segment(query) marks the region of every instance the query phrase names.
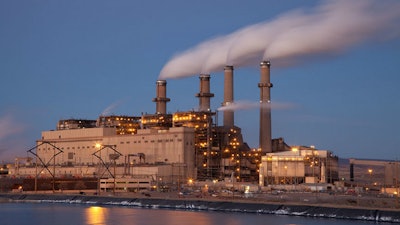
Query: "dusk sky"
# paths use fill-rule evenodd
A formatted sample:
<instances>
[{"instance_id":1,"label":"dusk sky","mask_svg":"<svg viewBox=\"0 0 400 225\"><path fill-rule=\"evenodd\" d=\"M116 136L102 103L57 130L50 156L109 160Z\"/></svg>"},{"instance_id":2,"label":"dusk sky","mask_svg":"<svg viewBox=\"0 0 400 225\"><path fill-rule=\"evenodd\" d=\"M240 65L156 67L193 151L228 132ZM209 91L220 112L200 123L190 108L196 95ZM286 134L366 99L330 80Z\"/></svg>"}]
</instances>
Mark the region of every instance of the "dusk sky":
<instances>
[{"instance_id":1,"label":"dusk sky","mask_svg":"<svg viewBox=\"0 0 400 225\"><path fill-rule=\"evenodd\" d=\"M313 0L281 1L260 0L200 1L175 0L163 1L99 0L39 1L16 1L0 1L0 161L13 161L14 156L25 157L41 136L41 131L54 130L59 119L96 119L101 114L138 116L142 113L155 113L155 82L161 78L167 80L167 97L172 99L167 105L167 112L196 110L199 102L195 95L199 90L199 73L211 73L212 110L217 110L223 101L223 67L227 64L234 65L234 100L247 106L235 112L235 124L243 129L244 140L253 148L258 148L259 112L256 106L259 100L259 63L265 59L271 60L272 104L272 138L283 137L287 144L311 146L332 151L341 158L366 158L400 160L400 59L400 1L318 1ZM222 112L217 121L222 124Z\"/></svg>"}]
</instances>

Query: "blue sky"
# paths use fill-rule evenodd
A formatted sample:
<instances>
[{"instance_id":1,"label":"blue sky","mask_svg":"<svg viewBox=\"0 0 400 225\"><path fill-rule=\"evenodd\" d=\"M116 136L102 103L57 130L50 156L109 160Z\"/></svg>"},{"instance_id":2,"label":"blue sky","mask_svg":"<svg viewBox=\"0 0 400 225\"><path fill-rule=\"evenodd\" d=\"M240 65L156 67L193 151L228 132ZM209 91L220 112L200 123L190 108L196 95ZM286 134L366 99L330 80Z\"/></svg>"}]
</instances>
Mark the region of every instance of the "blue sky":
<instances>
[{"instance_id":1,"label":"blue sky","mask_svg":"<svg viewBox=\"0 0 400 225\"><path fill-rule=\"evenodd\" d=\"M155 83L165 65L176 56L214 38L228 35L248 26L275 20L289 12L309 12L327 1L286 1L279 4L275 1L257 0L249 2L236 0L226 1L187 1L181 0L159 1L112 1L98 0L76 1L27 1L0 1L0 97L0 160L7 161L16 156L25 156L27 150L34 146L42 131L55 129L58 120L72 118L95 119L109 107L109 113L120 115L139 115L143 112L155 113L155 105L151 100L155 95ZM273 138L283 137L289 145L314 145L318 148L331 150L340 157L391 159L400 159L400 100L399 79L400 51L399 26L394 25L391 29L364 35L377 37L352 43L334 54L298 55L304 61L290 66L275 66L282 62L280 58L271 58L272 102L285 104L291 107L272 109ZM167 79L167 95L171 100L166 107L168 112L196 109L199 101L194 96L199 90L198 75L177 79ZM257 102L259 98L259 60L244 67L235 67L235 100ZM235 124L242 128L245 140L252 147L258 147L258 110L254 108L235 112ZM223 72L217 71L211 73L211 90L216 96L211 100L213 110L218 109L223 101ZM353 38L336 34L328 35L328 39ZM303 47L301 39L291 42Z\"/></svg>"}]
</instances>

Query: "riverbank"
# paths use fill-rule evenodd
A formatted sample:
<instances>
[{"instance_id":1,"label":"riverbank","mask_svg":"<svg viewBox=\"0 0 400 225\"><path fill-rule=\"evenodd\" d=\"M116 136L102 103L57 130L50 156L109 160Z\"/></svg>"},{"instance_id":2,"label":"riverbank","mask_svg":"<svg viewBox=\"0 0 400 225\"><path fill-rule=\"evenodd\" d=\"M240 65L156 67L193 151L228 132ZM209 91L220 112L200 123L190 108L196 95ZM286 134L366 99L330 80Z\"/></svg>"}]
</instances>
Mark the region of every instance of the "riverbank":
<instances>
[{"instance_id":1,"label":"riverbank","mask_svg":"<svg viewBox=\"0 0 400 225\"><path fill-rule=\"evenodd\" d=\"M143 196L144 197L112 196L78 195L62 194L36 194L14 193L4 193L0 195L1 202L31 202L54 203L77 204L106 205L115 205L117 206L167 209L190 210L213 211L229 212L250 213L286 215L295 216L318 217L341 219L363 220L379 222L383 222L400 223L400 210L380 209L358 208L353 207L325 206L303 204L282 203L260 202L255 202L237 199L238 200L204 199L192 199L170 198L149 197Z\"/></svg>"}]
</instances>

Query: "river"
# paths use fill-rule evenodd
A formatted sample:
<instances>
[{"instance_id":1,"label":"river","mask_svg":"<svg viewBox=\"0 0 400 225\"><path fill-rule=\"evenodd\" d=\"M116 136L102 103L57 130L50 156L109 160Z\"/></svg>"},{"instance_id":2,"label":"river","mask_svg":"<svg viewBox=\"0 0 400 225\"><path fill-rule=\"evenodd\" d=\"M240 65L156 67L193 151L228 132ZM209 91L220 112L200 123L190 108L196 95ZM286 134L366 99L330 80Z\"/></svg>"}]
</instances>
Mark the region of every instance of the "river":
<instances>
[{"instance_id":1,"label":"river","mask_svg":"<svg viewBox=\"0 0 400 225\"><path fill-rule=\"evenodd\" d=\"M294 216L274 215L250 213L235 213L200 211L191 211L179 210L138 208L129 206L99 206L88 204L48 203L0 203L0 224L5 225L129 225L212 225L222 225L226 224L233 225L302 225L355 225L378 224L374 222L355 220L331 219Z\"/></svg>"}]
</instances>

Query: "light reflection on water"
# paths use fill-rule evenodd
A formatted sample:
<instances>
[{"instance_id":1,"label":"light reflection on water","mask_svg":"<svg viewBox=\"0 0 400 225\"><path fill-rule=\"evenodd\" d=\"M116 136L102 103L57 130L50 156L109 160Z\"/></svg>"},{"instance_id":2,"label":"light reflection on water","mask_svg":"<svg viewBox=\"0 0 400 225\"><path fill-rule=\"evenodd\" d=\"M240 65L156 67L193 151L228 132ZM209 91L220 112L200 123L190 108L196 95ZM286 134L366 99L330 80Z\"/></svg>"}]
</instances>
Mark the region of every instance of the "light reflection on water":
<instances>
[{"instance_id":1,"label":"light reflection on water","mask_svg":"<svg viewBox=\"0 0 400 225\"><path fill-rule=\"evenodd\" d=\"M86 209L86 217L87 225L119 224L142 225L156 225L160 224L165 225L219 225L225 224L234 225L238 225L249 224L244 222L240 217L233 214L225 213L208 212L200 211L182 211L178 210L150 209L127 208L123 207L119 208L115 207L90 207ZM253 225L257 225L259 223L252 223ZM244 216L247 214L238 214Z\"/></svg>"},{"instance_id":2,"label":"light reflection on water","mask_svg":"<svg viewBox=\"0 0 400 225\"><path fill-rule=\"evenodd\" d=\"M107 215L106 215L108 212L107 208L96 206L91 206L85 209L85 213L87 224L96 225L101 225L106 224L106 220L105 219Z\"/></svg>"},{"instance_id":3,"label":"light reflection on water","mask_svg":"<svg viewBox=\"0 0 400 225\"><path fill-rule=\"evenodd\" d=\"M187 211L125 207L103 206L84 205L74 204L54 204L13 203L0 203L0 225L7 225L81 225L128 225L196 225L221 225L225 224L234 225L306 225L318 225L322 224L327 225L371 225L376 223L370 222L345 220L319 219L303 217L296 217L259 214L209 212L205 211Z\"/></svg>"}]
</instances>

